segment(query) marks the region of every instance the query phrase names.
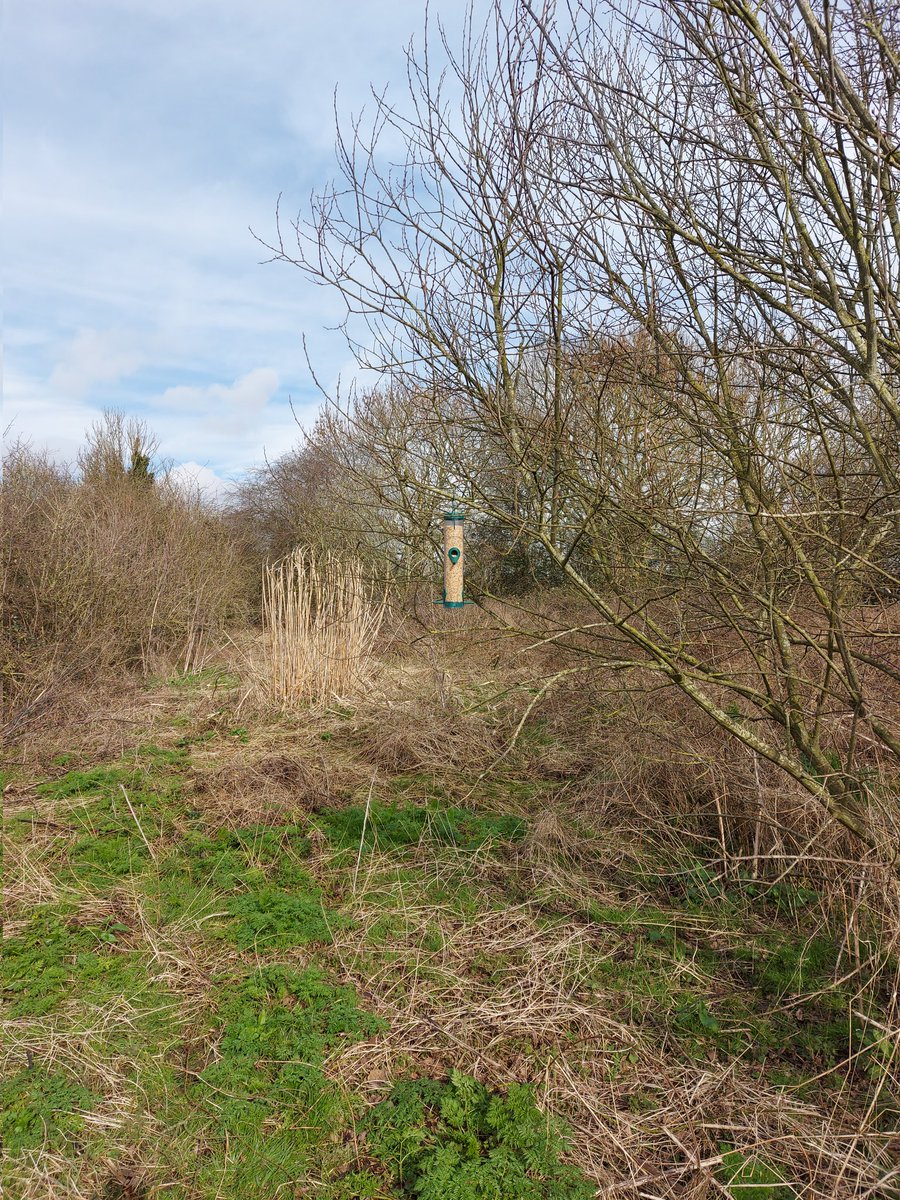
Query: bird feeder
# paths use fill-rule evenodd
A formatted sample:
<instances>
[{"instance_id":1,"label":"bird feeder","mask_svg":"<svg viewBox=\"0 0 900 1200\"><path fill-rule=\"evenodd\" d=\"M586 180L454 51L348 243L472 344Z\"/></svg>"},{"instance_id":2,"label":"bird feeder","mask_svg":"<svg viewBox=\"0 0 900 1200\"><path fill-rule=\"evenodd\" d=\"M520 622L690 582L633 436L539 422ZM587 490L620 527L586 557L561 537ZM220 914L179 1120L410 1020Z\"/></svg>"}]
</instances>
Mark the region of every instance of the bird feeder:
<instances>
[{"instance_id":1,"label":"bird feeder","mask_svg":"<svg viewBox=\"0 0 900 1200\"><path fill-rule=\"evenodd\" d=\"M445 608L458 608L464 605L463 593L464 575L464 551L463 532L465 515L458 511L444 512L443 538L444 550L444 579L443 604Z\"/></svg>"}]
</instances>

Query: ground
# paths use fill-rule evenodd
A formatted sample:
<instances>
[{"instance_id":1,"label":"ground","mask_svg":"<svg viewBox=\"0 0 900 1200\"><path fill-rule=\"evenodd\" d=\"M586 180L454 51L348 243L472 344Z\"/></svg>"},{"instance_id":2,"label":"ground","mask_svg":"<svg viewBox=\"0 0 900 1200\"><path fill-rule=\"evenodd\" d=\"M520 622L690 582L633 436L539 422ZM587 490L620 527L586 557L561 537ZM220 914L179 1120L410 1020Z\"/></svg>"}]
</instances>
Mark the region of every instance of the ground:
<instances>
[{"instance_id":1,"label":"ground","mask_svg":"<svg viewBox=\"0 0 900 1200\"><path fill-rule=\"evenodd\" d=\"M213 670L152 681L80 728L72 724L8 757L5 817L6 920L2 972L5 1014L0 1101L8 1196L30 1198L215 1200L285 1197L429 1197L744 1196L757 1198L900 1195L898 1103L890 1088L891 1032L872 979L862 980L851 948L818 921L814 887L721 873L690 845L676 863L572 787L566 755L535 712L510 750L508 731L452 715L485 712L477 683L418 743L405 725L348 703L292 716L252 715L237 677Z\"/></svg>"}]
</instances>

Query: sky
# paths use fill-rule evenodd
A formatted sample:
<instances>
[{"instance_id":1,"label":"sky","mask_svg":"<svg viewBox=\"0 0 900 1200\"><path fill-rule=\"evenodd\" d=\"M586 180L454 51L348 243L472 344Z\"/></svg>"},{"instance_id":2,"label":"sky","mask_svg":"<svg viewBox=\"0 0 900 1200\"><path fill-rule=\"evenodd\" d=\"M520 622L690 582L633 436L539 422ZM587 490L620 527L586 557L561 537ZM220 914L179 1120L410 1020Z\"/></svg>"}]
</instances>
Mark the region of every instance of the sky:
<instances>
[{"instance_id":1,"label":"sky","mask_svg":"<svg viewBox=\"0 0 900 1200\"><path fill-rule=\"evenodd\" d=\"M342 115L360 111L374 85L399 102L405 91L405 48L412 37L421 45L426 0L7 0L2 10L3 210L0 225L3 295L3 426L5 439L22 438L59 459L72 461L88 427L109 407L142 418L159 438L161 455L214 496L251 469L288 451L298 441L297 423L311 424L321 400L305 361L304 334L317 377L327 385L353 378L354 364L335 326L343 314L339 299L284 263L263 263L268 254L252 235L272 237L279 193L283 215L294 216L334 175L334 91ZM467 0L441 0L430 7L450 31L461 28Z\"/></svg>"}]
</instances>

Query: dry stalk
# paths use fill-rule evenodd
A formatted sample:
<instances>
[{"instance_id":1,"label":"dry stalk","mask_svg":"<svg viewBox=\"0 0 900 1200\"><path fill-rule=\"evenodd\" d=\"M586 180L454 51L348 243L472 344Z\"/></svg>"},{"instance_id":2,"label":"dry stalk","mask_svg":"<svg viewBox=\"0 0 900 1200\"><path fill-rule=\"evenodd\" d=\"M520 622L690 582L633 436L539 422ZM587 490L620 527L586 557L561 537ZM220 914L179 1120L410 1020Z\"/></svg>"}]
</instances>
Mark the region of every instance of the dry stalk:
<instances>
[{"instance_id":1,"label":"dry stalk","mask_svg":"<svg viewBox=\"0 0 900 1200\"><path fill-rule=\"evenodd\" d=\"M320 702L354 693L366 679L374 646L386 610L386 597L377 595L376 586L365 579L362 565L358 559L340 559L329 552L317 557L301 546L285 558L263 569L263 612L267 635L267 685L270 696L284 708Z\"/></svg>"}]
</instances>

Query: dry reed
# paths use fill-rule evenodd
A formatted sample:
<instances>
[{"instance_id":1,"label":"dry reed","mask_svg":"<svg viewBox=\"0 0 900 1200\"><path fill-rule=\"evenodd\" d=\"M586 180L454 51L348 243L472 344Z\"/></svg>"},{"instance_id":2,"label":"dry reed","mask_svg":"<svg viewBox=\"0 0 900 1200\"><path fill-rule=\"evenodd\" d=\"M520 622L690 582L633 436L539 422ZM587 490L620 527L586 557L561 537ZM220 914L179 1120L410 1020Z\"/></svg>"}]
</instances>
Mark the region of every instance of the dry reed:
<instances>
[{"instance_id":1,"label":"dry reed","mask_svg":"<svg viewBox=\"0 0 900 1200\"><path fill-rule=\"evenodd\" d=\"M266 629L267 683L269 694L283 709L352 695L370 679L374 645L385 613L387 597L378 594L376 585L366 579L359 559L344 559L330 553L316 556L306 548L300 547L278 562L266 565L263 574L263 616Z\"/></svg>"}]
</instances>

